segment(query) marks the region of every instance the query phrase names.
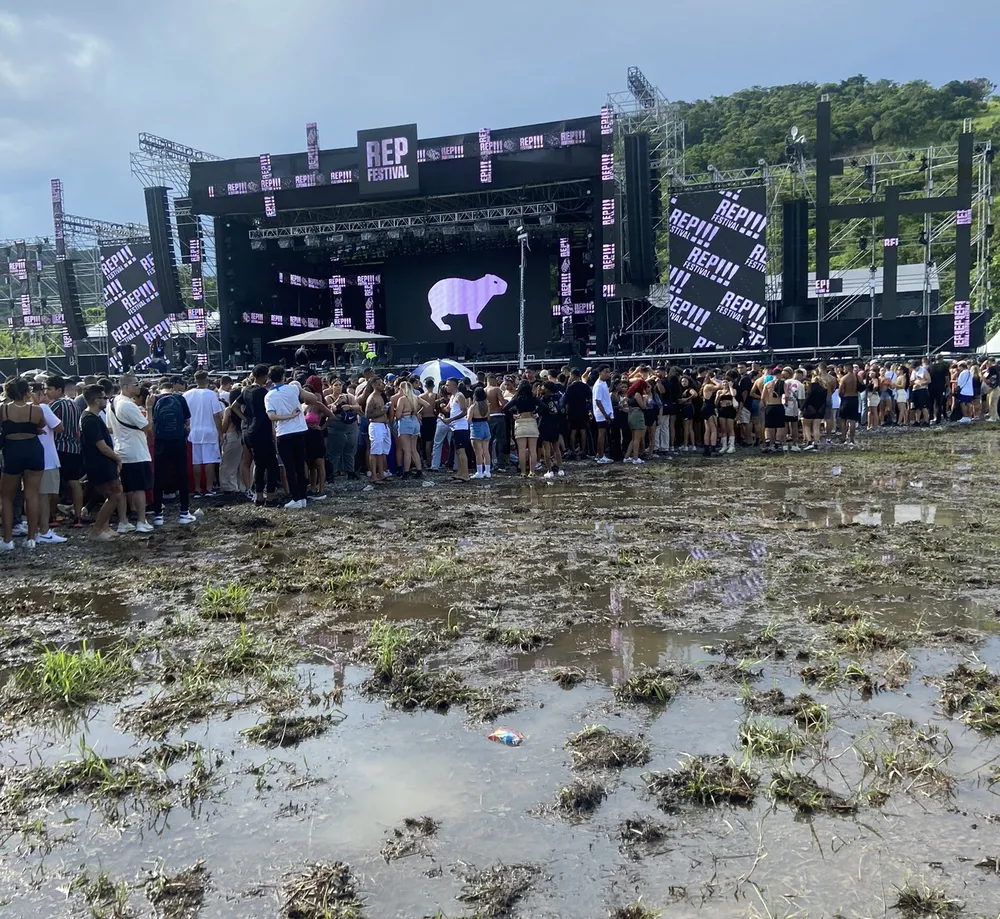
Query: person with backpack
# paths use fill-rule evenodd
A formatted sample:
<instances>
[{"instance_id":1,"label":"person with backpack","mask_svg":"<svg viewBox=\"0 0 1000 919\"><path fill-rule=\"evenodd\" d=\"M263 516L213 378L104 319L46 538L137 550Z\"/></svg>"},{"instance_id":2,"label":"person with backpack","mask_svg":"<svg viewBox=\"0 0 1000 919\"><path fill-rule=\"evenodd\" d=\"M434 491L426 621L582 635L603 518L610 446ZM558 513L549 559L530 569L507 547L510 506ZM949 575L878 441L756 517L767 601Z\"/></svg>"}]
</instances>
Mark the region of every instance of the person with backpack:
<instances>
[{"instance_id":1,"label":"person with backpack","mask_svg":"<svg viewBox=\"0 0 1000 919\"><path fill-rule=\"evenodd\" d=\"M189 491L187 445L191 414L188 404L182 395L174 391L172 379L163 378L159 386L160 394L151 394L147 402L147 410L152 418L153 442L153 526L163 526L163 493L169 487L176 487L180 503L179 523L186 525L194 523L196 519L189 511Z\"/></svg>"}]
</instances>

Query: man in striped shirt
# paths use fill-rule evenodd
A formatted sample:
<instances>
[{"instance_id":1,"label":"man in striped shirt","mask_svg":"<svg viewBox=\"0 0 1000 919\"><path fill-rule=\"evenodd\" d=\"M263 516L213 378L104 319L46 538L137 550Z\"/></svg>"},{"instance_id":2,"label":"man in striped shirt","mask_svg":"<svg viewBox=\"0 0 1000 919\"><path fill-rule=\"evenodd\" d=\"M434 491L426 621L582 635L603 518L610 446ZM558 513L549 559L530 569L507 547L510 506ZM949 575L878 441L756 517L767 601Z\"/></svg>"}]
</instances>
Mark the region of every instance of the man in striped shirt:
<instances>
[{"instance_id":1,"label":"man in striped shirt","mask_svg":"<svg viewBox=\"0 0 1000 919\"><path fill-rule=\"evenodd\" d=\"M54 376L47 379L46 391L50 408L62 424L61 430L55 437L55 443L60 463L62 485L72 503L74 519L71 526L78 529L84 526L82 519L83 503L83 492L81 482L83 471L80 432L81 411L76 402L65 395L66 382L62 377Z\"/></svg>"}]
</instances>

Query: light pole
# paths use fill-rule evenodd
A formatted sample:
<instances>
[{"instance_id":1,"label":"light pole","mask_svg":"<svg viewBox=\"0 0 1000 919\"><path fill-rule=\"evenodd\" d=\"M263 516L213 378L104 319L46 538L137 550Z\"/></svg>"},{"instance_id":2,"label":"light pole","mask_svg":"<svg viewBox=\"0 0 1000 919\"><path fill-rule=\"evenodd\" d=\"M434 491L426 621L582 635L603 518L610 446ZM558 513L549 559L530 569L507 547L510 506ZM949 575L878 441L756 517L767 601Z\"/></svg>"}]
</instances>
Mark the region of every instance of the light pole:
<instances>
[{"instance_id":1,"label":"light pole","mask_svg":"<svg viewBox=\"0 0 1000 919\"><path fill-rule=\"evenodd\" d=\"M518 354L519 370L523 370L525 363L525 282L526 256L529 249L527 231L523 226L519 226L517 238L521 249L519 303L519 349Z\"/></svg>"}]
</instances>

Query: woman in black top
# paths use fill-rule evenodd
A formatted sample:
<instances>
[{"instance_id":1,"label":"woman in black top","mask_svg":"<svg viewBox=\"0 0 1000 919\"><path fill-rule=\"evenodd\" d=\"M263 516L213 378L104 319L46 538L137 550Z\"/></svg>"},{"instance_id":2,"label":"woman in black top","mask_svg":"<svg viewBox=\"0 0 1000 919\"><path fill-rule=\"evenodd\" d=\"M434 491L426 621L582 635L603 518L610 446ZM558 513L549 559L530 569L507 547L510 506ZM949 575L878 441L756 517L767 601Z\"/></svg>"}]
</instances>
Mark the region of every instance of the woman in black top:
<instances>
[{"instance_id":1,"label":"woman in black top","mask_svg":"<svg viewBox=\"0 0 1000 919\"><path fill-rule=\"evenodd\" d=\"M37 505L39 488L44 470L44 453L39 434L46 424L40 407L28 403L29 384L23 378L6 382L4 389L6 401L0 408L0 430L3 436L3 473L0 477L0 498L2 502L2 525L3 537L0 550L9 551L14 549L12 537L14 500L23 483L25 512L28 524L28 538L24 547L34 549L38 519Z\"/></svg>"},{"instance_id":2,"label":"woman in black top","mask_svg":"<svg viewBox=\"0 0 1000 919\"><path fill-rule=\"evenodd\" d=\"M825 416L828 393L828 387L823 373L817 368L813 370L808 384L806 388L806 397L801 412L805 444L803 451L812 451L817 449L822 433L822 427Z\"/></svg>"},{"instance_id":3,"label":"woman in black top","mask_svg":"<svg viewBox=\"0 0 1000 919\"><path fill-rule=\"evenodd\" d=\"M539 428L536 416L540 407L539 401L533 393L531 383L526 380L522 380L514 396L507 405L506 409L514 418L514 433L517 444L519 469L521 477L534 477L538 451Z\"/></svg>"}]
</instances>

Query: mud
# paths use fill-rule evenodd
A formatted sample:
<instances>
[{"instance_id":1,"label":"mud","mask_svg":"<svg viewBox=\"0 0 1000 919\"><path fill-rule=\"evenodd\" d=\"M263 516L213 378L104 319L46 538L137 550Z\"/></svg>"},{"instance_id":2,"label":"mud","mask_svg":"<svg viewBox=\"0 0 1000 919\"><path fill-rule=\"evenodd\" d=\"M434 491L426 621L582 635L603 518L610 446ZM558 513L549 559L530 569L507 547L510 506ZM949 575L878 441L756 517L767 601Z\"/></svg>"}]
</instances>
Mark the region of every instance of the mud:
<instances>
[{"instance_id":1,"label":"mud","mask_svg":"<svg viewBox=\"0 0 1000 919\"><path fill-rule=\"evenodd\" d=\"M550 483L501 476L473 487L434 477L435 488L396 482L374 496L345 484L324 504L297 516L223 499L205 502L200 525L96 547L74 537L64 546L0 558L4 598L0 613L0 914L11 919L68 914L271 917L512 915L566 919L670 913L705 917L869 915L996 915L1000 769L1000 432L979 426L871 438L858 451L709 461L689 457L629 468L567 463L567 478ZM524 744L509 748L485 738L498 725L522 732Z\"/></svg>"}]
</instances>

